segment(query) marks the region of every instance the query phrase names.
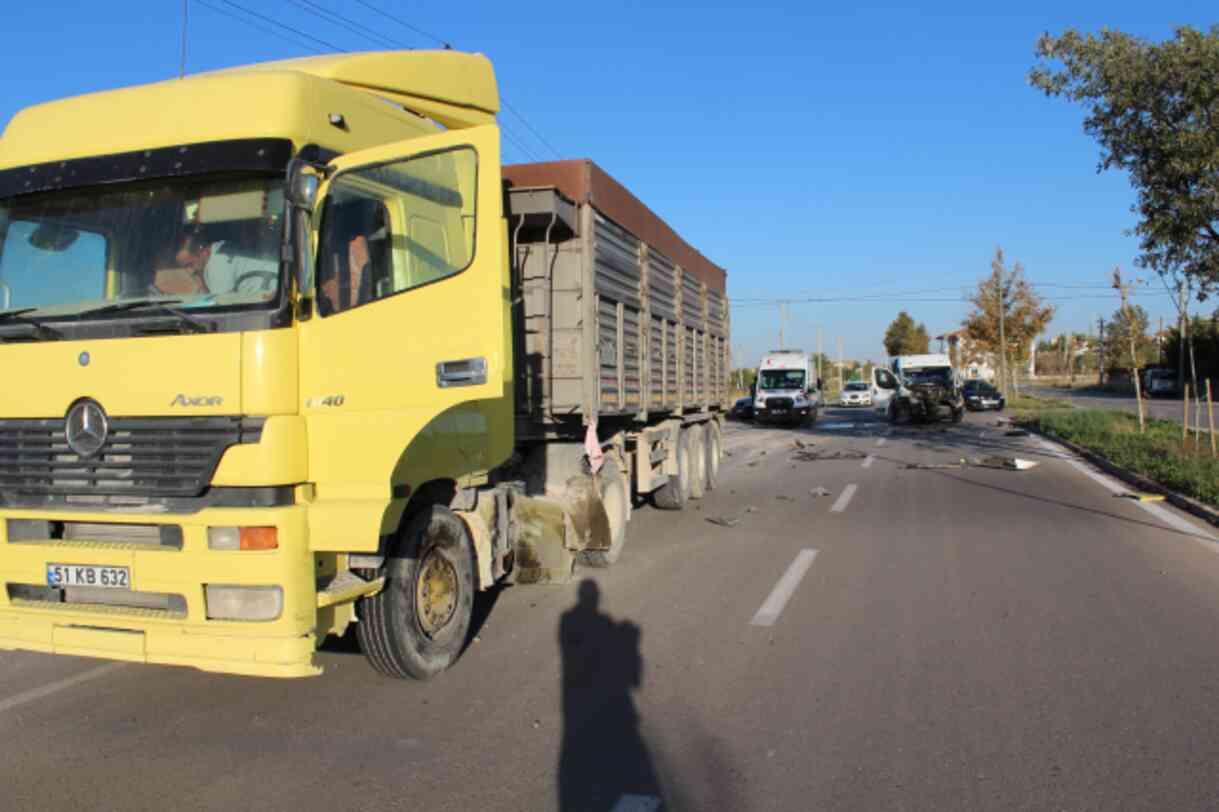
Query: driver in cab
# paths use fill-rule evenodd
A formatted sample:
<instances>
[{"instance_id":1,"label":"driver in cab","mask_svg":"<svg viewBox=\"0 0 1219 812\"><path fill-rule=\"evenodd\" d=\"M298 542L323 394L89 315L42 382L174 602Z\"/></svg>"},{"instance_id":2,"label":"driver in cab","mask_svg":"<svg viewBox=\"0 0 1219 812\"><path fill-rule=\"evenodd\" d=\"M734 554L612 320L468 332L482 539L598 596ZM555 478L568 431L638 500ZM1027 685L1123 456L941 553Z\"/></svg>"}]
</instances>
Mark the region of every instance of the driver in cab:
<instances>
[{"instance_id":1,"label":"driver in cab","mask_svg":"<svg viewBox=\"0 0 1219 812\"><path fill-rule=\"evenodd\" d=\"M178 296L193 296L210 294L270 292L274 289L278 280L279 264L276 258L260 256L256 248L258 223L253 223L234 239L210 242L198 231L186 231L157 257L151 293Z\"/></svg>"}]
</instances>

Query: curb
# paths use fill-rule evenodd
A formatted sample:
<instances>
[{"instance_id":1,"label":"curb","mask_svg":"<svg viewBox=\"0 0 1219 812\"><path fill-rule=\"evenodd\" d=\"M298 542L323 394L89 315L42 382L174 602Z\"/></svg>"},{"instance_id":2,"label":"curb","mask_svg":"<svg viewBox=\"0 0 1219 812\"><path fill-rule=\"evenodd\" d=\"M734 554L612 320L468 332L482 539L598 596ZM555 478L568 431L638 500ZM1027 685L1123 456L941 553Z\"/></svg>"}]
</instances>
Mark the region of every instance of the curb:
<instances>
[{"instance_id":1,"label":"curb","mask_svg":"<svg viewBox=\"0 0 1219 812\"><path fill-rule=\"evenodd\" d=\"M1166 501L1178 508L1219 528L1219 511L1193 499L1163 486L1139 474L1120 467L1105 457L1075 443L1028 426L1021 426L1031 433L1051 442L1059 444L1106 473L1135 487L1143 492L1163 495Z\"/></svg>"}]
</instances>

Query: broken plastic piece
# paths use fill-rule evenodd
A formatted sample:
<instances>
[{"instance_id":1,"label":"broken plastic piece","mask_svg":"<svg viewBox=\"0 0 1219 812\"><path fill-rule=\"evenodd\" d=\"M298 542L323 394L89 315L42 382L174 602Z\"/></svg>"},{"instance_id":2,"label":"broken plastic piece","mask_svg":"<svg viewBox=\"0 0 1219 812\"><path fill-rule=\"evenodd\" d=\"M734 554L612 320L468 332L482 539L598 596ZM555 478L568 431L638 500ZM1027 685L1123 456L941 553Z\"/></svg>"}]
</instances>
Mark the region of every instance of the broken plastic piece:
<instances>
[{"instance_id":1,"label":"broken plastic piece","mask_svg":"<svg viewBox=\"0 0 1219 812\"><path fill-rule=\"evenodd\" d=\"M1141 502L1160 502L1165 501L1165 496L1161 494L1156 494L1136 492L1122 492L1124 493L1114 494L1115 497L1126 498Z\"/></svg>"},{"instance_id":2,"label":"broken plastic piece","mask_svg":"<svg viewBox=\"0 0 1219 812\"><path fill-rule=\"evenodd\" d=\"M831 491L828 489L820 486L809 491L810 495L815 497L826 496L831 495Z\"/></svg>"}]
</instances>

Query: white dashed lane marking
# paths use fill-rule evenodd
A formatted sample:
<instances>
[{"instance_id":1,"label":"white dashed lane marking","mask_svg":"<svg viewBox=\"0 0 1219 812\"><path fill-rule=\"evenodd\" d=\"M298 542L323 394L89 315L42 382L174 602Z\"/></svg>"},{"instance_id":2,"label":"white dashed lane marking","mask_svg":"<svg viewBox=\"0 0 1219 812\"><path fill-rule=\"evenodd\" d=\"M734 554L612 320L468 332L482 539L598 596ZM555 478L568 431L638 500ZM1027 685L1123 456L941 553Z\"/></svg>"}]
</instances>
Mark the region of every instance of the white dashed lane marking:
<instances>
[{"instance_id":1,"label":"white dashed lane marking","mask_svg":"<svg viewBox=\"0 0 1219 812\"><path fill-rule=\"evenodd\" d=\"M19 693L6 699L0 700L0 714L25 704L42 699L59 692L102 676L123 667L125 663L109 663L67 678Z\"/></svg>"},{"instance_id":2,"label":"white dashed lane marking","mask_svg":"<svg viewBox=\"0 0 1219 812\"><path fill-rule=\"evenodd\" d=\"M807 548L800 551L776 584L762 605L751 620L751 625L768 627L774 625L789 600L815 559L817 553L816 549Z\"/></svg>"},{"instance_id":3,"label":"white dashed lane marking","mask_svg":"<svg viewBox=\"0 0 1219 812\"><path fill-rule=\"evenodd\" d=\"M831 512L835 512L839 513L844 511L849 504L857 489L857 485L853 483L847 485L841 494L831 508Z\"/></svg>"},{"instance_id":4,"label":"white dashed lane marking","mask_svg":"<svg viewBox=\"0 0 1219 812\"><path fill-rule=\"evenodd\" d=\"M871 455L867 455L860 466L865 469L870 468L875 458Z\"/></svg>"}]
</instances>

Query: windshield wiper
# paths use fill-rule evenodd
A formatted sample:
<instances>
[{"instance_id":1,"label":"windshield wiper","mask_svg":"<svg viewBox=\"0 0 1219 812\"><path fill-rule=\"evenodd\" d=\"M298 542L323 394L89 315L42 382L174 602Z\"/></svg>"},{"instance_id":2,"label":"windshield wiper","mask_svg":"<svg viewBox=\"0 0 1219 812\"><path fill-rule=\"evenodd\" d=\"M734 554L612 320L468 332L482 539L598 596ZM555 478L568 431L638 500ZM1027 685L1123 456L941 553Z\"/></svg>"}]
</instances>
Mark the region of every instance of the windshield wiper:
<instances>
[{"instance_id":1,"label":"windshield wiper","mask_svg":"<svg viewBox=\"0 0 1219 812\"><path fill-rule=\"evenodd\" d=\"M46 340L61 339L64 334L42 322L26 315L38 309L34 306L0 313L0 323L12 322L30 326L34 328L28 337L38 340Z\"/></svg>"},{"instance_id":2,"label":"windshield wiper","mask_svg":"<svg viewBox=\"0 0 1219 812\"><path fill-rule=\"evenodd\" d=\"M82 318L114 314L139 310L153 310L177 319L179 327L190 332L201 333L211 332L210 327L205 323L169 305L179 304L182 300L139 299L109 304L79 313L77 318Z\"/></svg>"}]
</instances>

